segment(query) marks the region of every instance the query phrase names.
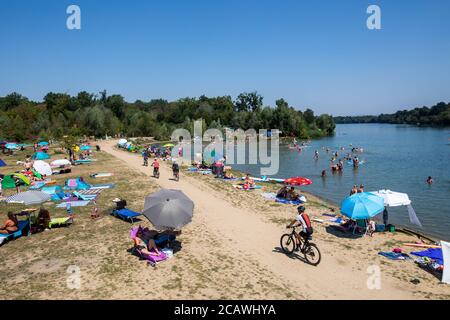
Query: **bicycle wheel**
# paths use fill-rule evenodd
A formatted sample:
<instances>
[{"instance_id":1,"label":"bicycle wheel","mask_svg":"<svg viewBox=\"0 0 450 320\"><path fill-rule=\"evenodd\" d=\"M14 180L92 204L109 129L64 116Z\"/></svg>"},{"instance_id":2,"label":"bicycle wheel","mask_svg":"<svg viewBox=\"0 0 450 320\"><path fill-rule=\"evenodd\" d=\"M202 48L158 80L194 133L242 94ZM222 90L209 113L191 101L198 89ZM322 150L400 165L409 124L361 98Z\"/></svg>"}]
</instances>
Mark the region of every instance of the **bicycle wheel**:
<instances>
[{"instance_id":1,"label":"bicycle wheel","mask_svg":"<svg viewBox=\"0 0 450 320\"><path fill-rule=\"evenodd\" d=\"M308 263L315 266L319 264L321 260L321 255L320 251L317 246L313 243L309 243L305 245L304 253L305 259L306 259Z\"/></svg>"},{"instance_id":2,"label":"bicycle wheel","mask_svg":"<svg viewBox=\"0 0 450 320\"><path fill-rule=\"evenodd\" d=\"M280 245L284 253L288 254L292 254L295 249L295 241L292 235L290 234L283 234L280 240Z\"/></svg>"}]
</instances>

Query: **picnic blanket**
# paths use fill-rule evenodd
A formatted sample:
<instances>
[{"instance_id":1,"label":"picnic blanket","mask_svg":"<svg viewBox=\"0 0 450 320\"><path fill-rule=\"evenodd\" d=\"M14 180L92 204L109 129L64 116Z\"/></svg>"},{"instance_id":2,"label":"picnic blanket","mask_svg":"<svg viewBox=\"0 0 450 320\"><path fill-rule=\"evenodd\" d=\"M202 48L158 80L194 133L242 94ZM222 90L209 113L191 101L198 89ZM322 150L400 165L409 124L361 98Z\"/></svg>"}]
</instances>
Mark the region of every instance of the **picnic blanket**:
<instances>
[{"instance_id":1,"label":"picnic blanket","mask_svg":"<svg viewBox=\"0 0 450 320\"><path fill-rule=\"evenodd\" d=\"M427 257L430 259L435 260L437 264L443 265L443 258L442 249L440 248L430 248L428 249L423 251L415 252L411 252L411 254L412 254L419 257Z\"/></svg>"},{"instance_id":2,"label":"picnic blanket","mask_svg":"<svg viewBox=\"0 0 450 320\"><path fill-rule=\"evenodd\" d=\"M408 260L412 258L407 254L403 253L389 252L379 252L378 254L383 256L389 259L394 260Z\"/></svg>"},{"instance_id":3,"label":"picnic blanket","mask_svg":"<svg viewBox=\"0 0 450 320\"><path fill-rule=\"evenodd\" d=\"M67 201L70 203L71 207L81 207L86 206L91 202L89 201ZM68 202L66 202L64 203L63 203L56 205L56 208L66 208L66 204Z\"/></svg>"}]
</instances>

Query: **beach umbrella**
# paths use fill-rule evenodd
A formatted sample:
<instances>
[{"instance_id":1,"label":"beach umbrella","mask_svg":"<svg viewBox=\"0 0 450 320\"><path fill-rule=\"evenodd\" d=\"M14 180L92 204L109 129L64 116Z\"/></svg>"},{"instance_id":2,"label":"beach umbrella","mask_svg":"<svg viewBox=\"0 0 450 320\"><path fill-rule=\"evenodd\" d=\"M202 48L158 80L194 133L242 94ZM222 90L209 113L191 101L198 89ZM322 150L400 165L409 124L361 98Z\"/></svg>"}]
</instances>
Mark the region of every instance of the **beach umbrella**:
<instances>
[{"instance_id":1,"label":"beach umbrella","mask_svg":"<svg viewBox=\"0 0 450 320\"><path fill-rule=\"evenodd\" d=\"M341 203L341 213L350 218L355 220L360 219L368 219L380 213L384 210L384 202L383 198L376 195L372 193L367 192L363 192L352 195L344 199Z\"/></svg>"},{"instance_id":2,"label":"beach umbrella","mask_svg":"<svg viewBox=\"0 0 450 320\"><path fill-rule=\"evenodd\" d=\"M384 202L384 205L387 207L406 206L411 204L411 201L406 193L395 192L390 190L380 190L378 191L370 192L378 196L383 198Z\"/></svg>"},{"instance_id":3,"label":"beach umbrella","mask_svg":"<svg viewBox=\"0 0 450 320\"><path fill-rule=\"evenodd\" d=\"M312 184L312 180L302 177L290 177L292 178L285 179L284 182L286 184L294 186L304 186Z\"/></svg>"},{"instance_id":4,"label":"beach umbrella","mask_svg":"<svg viewBox=\"0 0 450 320\"><path fill-rule=\"evenodd\" d=\"M48 176L52 175L52 171L51 166L47 163L41 160L37 160L33 162L33 167L39 174Z\"/></svg>"},{"instance_id":5,"label":"beach umbrella","mask_svg":"<svg viewBox=\"0 0 450 320\"><path fill-rule=\"evenodd\" d=\"M123 145L127 143L127 140L125 139L120 139L118 142L119 145Z\"/></svg>"},{"instance_id":6,"label":"beach umbrella","mask_svg":"<svg viewBox=\"0 0 450 320\"><path fill-rule=\"evenodd\" d=\"M86 145L84 145L80 147L80 150L83 151L89 150L93 147Z\"/></svg>"},{"instance_id":7,"label":"beach umbrella","mask_svg":"<svg viewBox=\"0 0 450 320\"><path fill-rule=\"evenodd\" d=\"M58 159L53 161L52 160L51 165L56 167L57 166L64 166L69 165L72 163L69 160L65 159Z\"/></svg>"},{"instance_id":8,"label":"beach umbrella","mask_svg":"<svg viewBox=\"0 0 450 320\"><path fill-rule=\"evenodd\" d=\"M169 143L162 146L165 147L167 148L168 147L174 147L174 144Z\"/></svg>"},{"instance_id":9,"label":"beach umbrella","mask_svg":"<svg viewBox=\"0 0 450 320\"><path fill-rule=\"evenodd\" d=\"M408 211L409 218L411 223L421 227L423 226L417 216L415 211L411 204L411 201L406 193L395 192L390 190L379 190L372 193L383 198L385 207L389 207L406 206ZM387 218L387 208L386 210L386 220Z\"/></svg>"},{"instance_id":10,"label":"beach umbrella","mask_svg":"<svg viewBox=\"0 0 450 320\"><path fill-rule=\"evenodd\" d=\"M27 191L25 192L19 193L9 197L6 200L7 203L18 203L26 205L30 205L41 204L50 200L51 198L52 197L48 194L40 191Z\"/></svg>"},{"instance_id":11,"label":"beach umbrella","mask_svg":"<svg viewBox=\"0 0 450 320\"><path fill-rule=\"evenodd\" d=\"M193 201L186 196L181 190L163 189L150 195L145 198L144 209L142 213L156 228L161 229L170 228L175 229L179 229L187 224L192 220L194 205Z\"/></svg>"},{"instance_id":12,"label":"beach umbrella","mask_svg":"<svg viewBox=\"0 0 450 320\"><path fill-rule=\"evenodd\" d=\"M43 146L48 146L49 144L49 142L43 141L39 142L38 145L42 147Z\"/></svg>"}]
</instances>

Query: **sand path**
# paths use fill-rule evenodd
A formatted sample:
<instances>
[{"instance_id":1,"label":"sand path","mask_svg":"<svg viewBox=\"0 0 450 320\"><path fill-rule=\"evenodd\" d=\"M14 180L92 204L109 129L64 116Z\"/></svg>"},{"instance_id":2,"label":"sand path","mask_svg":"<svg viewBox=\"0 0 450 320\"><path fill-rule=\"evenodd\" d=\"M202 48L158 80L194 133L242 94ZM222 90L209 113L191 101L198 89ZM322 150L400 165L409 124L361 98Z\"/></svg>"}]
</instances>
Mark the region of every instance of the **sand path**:
<instances>
[{"instance_id":1,"label":"sand path","mask_svg":"<svg viewBox=\"0 0 450 320\"><path fill-rule=\"evenodd\" d=\"M275 224L263 220L258 213L235 207L215 194L207 193L190 183L192 177L187 177L182 174L179 182L171 180L172 176L171 170L163 164L160 179L155 181L161 188L177 189L181 190L194 201L196 209L194 219L201 219L209 230L220 236L229 251L239 248L239 253L250 257L269 270L287 285L300 289L303 297L315 299L411 299L415 298L412 292L398 287L393 279L381 274L381 289L370 290L367 286L367 281L370 276L366 268L373 263L356 258L352 261L343 261L326 253L334 252L338 250L346 250L315 237L314 241L322 251L322 261L318 267L311 266L298 259L294 259L282 254L278 251L280 236L286 231ZM138 155L115 149L116 141L104 141L99 143L104 151L122 160L130 167L150 177L152 169L142 166L142 158Z\"/></svg>"}]
</instances>

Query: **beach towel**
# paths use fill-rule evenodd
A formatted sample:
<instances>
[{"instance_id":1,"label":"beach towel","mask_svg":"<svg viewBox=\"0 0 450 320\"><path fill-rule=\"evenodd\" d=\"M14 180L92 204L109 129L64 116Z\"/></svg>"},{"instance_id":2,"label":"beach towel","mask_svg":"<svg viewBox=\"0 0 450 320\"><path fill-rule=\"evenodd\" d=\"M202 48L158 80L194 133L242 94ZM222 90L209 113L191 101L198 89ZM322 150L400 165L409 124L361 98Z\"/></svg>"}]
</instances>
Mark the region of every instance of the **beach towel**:
<instances>
[{"instance_id":1,"label":"beach towel","mask_svg":"<svg viewBox=\"0 0 450 320\"><path fill-rule=\"evenodd\" d=\"M263 193L260 195L266 199L271 200L275 200L276 198L276 193L275 193L269 192L271 193Z\"/></svg>"},{"instance_id":2,"label":"beach towel","mask_svg":"<svg viewBox=\"0 0 450 320\"><path fill-rule=\"evenodd\" d=\"M77 193L83 195L97 195L101 193L103 189L89 189L87 190L78 190Z\"/></svg>"},{"instance_id":3,"label":"beach towel","mask_svg":"<svg viewBox=\"0 0 450 320\"><path fill-rule=\"evenodd\" d=\"M411 259L408 255L404 253L388 252L379 252L378 254L383 256L389 259L394 260L407 260Z\"/></svg>"},{"instance_id":4,"label":"beach towel","mask_svg":"<svg viewBox=\"0 0 450 320\"><path fill-rule=\"evenodd\" d=\"M86 206L91 202L89 201L69 201L71 206L74 207L81 207ZM65 209L66 208L66 204L68 202L66 202L64 203L63 203L56 205L56 208L61 208Z\"/></svg>"},{"instance_id":5,"label":"beach towel","mask_svg":"<svg viewBox=\"0 0 450 320\"><path fill-rule=\"evenodd\" d=\"M435 260L438 264L443 265L443 258L442 249L440 248L430 248L428 249L423 251L417 252L411 252L411 254L412 254L419 257L427 257L430 259Z\"/></svg>"},{"instance_id":6,"label":"beach towel","mask_svg":"<svg viewBox=\"0 0 450 320\"><path fill-rule=\"evenodd\" d=\"M296 200L294 201L292 200L288 200L281 198L276 198L275 201L279 203L295 205L300 205L298 204L304 203L300 200Z\"/></svg>"},{"instance_id":7,"label":"beach towel","mask_svg":"<svg viewBox=\"0 0 450 320\"><path fill-rule=\"evenodd\" d=\"M52 218L49 224L49 228L71 224L73 221L74 220L70 217L65 217L61 218Z\"/></svg>"},{"instance_id":8,"label":"beach towel","mask_svg":"<svg viewBox=\"0 0 450 320\"><path fill-rule=\"evenodd\" d=\"M88 201L93 200L95 200L97 198L98 194L81 194L78 192L73 192L73 195L79 199L80 200Z\"/></svg>"},{"instance_id":9,"label":"beach towel","mask_svg":"<svg viewBox=\"0 0 450 320\"><path fill-rule=\"evenodd\" d=\"M43 181L38 181L40 182L33 183L35 184L31 186L30 185L29 190L38 190L45 186L47 184Z\"/></svg>"},{"instance_id":10,"label":"beach towel","mask_svg":"<svg viewBox=\"0 0 450 320\"><path fill-rule=\"evenodd\" d=\"M113 173L97 173L89 175L94 178L97 178L110 177L114 175Z\"/></svg>"},{"instance_id":11,"label":"beach towel","mask_svg":"<svg viewBox=\"0 0 450 320\"><path fill-rule=\"evenodd\" d=\"M115 186L115 184L98 184L96 185L91 185L89 189L107 189L114 188Z\"/></svg>"},{"instance_id":12,"label":"beach towel","mask_svg":"<svg viewBox=\"0 0 450 320\"><path fill-rule=\"evenodd\" d=\"M0 167L2 167L7 166L5 162L4 161L0 159Z\"/></svg>"},{"instance_id":13,"label":"beach towel","mask_svg":"<svg viewBox=\"0 0 450 320\"><path fill-rule=\"evenodd\" d=\"M243 190L247 191L257 189L261 189L261 186L257 186L251 187L248 189L243 189L245 188L241 185L233 185L233 187L239 190Z\"/></svg>"}]
</instances>

